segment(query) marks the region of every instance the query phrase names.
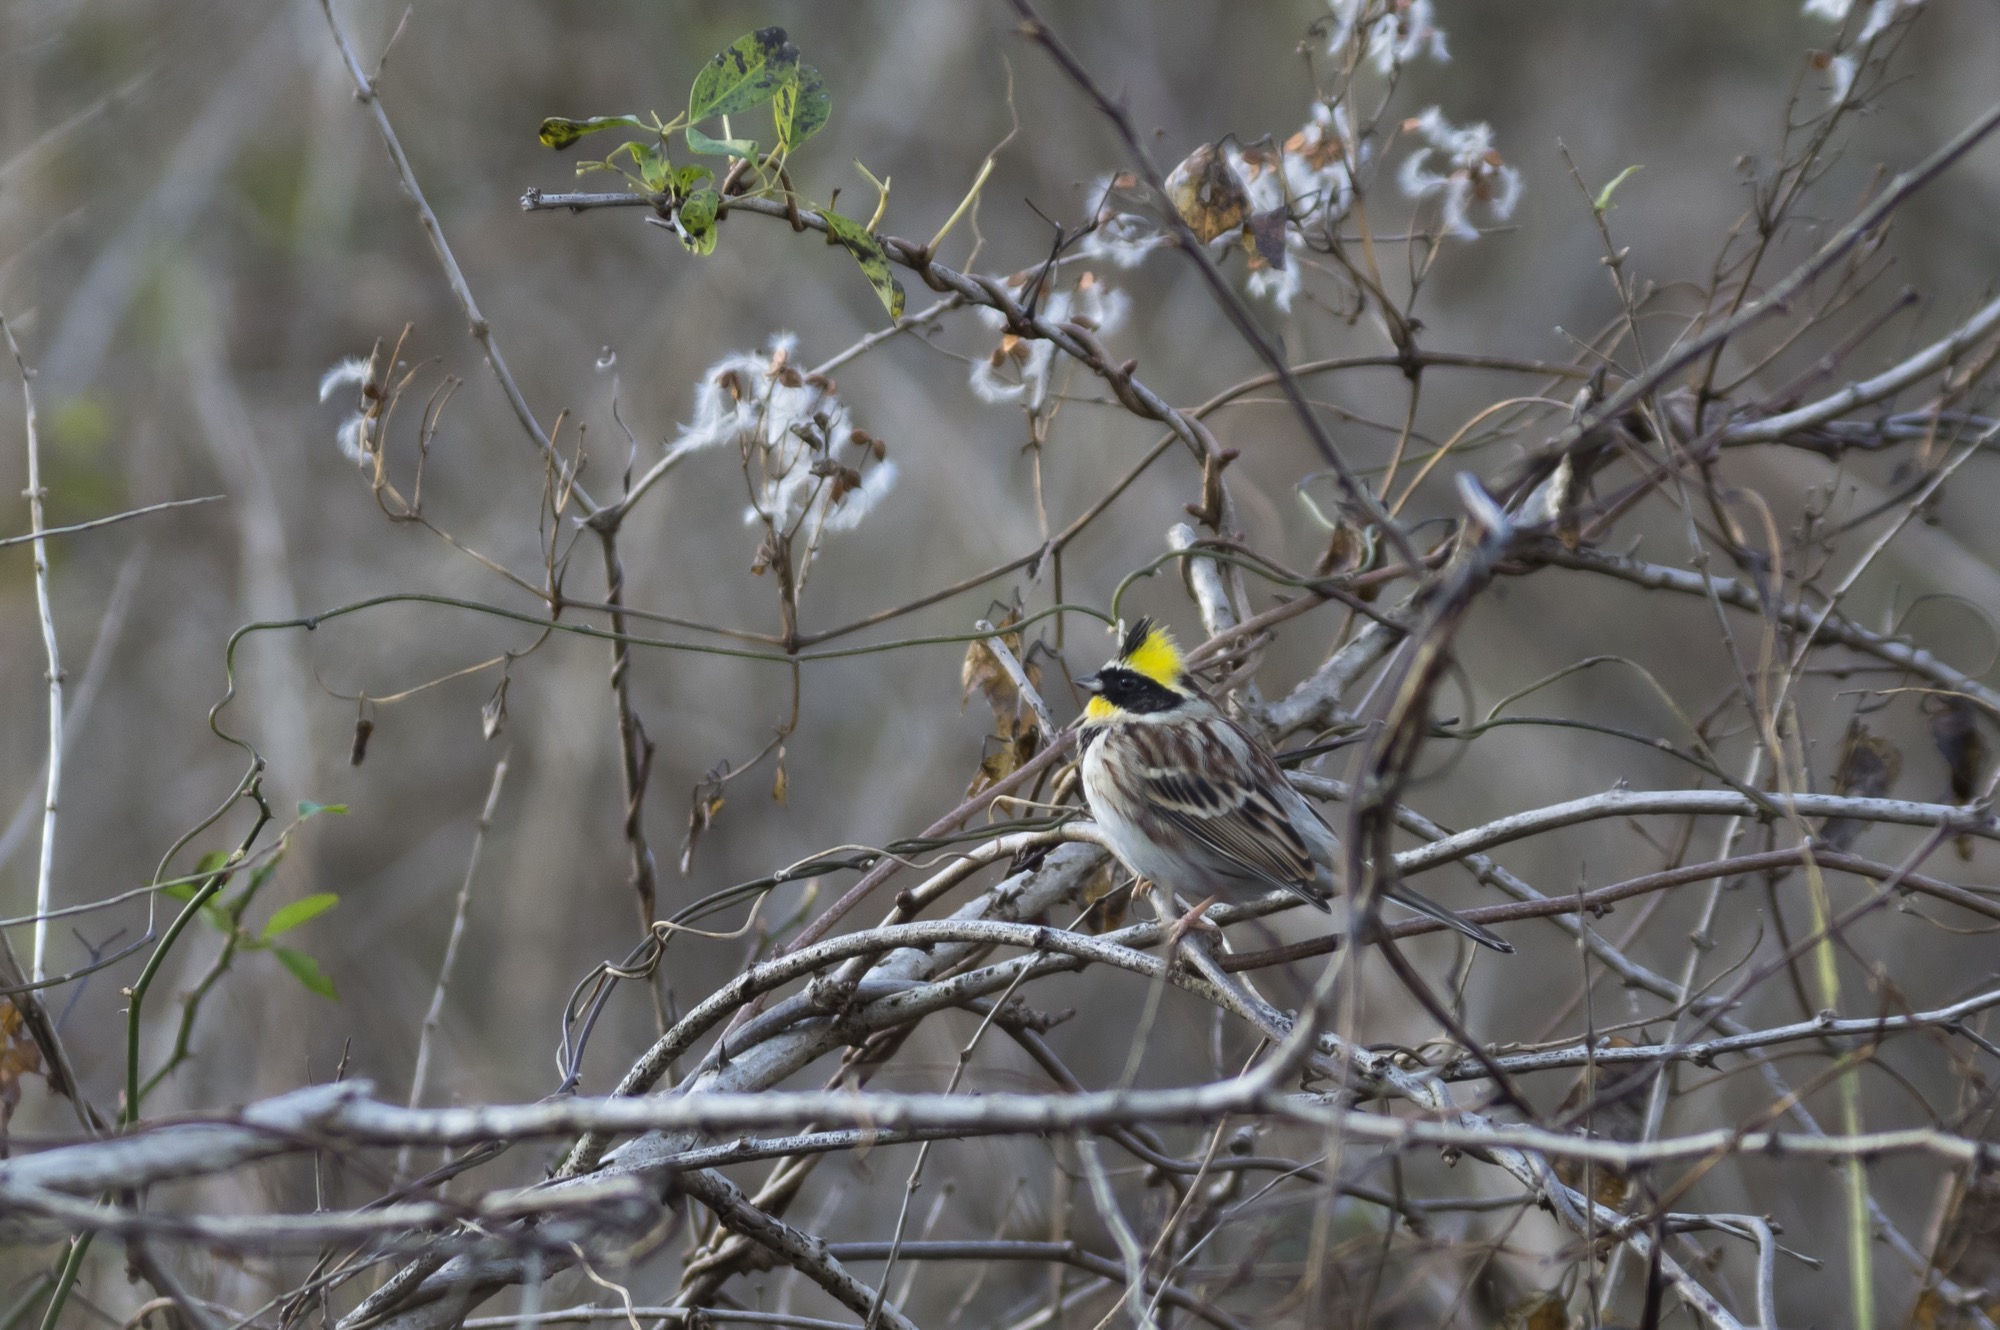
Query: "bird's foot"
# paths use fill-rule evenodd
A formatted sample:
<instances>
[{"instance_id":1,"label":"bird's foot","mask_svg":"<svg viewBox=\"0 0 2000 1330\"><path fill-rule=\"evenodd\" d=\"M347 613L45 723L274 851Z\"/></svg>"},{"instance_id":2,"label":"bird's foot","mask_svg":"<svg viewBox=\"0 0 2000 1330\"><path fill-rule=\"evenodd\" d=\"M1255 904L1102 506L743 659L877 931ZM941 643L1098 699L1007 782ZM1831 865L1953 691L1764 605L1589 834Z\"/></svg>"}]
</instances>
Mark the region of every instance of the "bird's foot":
<instances>
[{"instance_id":1,"label":"bird's foot","mask_svg":"<svg viewBox=\"0 0 2000 1330\"><path fill-rule=\"evenodd\" d=\"M1219 935L1220 927L1206 918L1206 911L1218 901L1218 896L1212 895L1205 898L1177 919L1171 927L1166 940L1168 950L1173 950L1190 931L1196 930Z\"/></svg>"}]
</instances>

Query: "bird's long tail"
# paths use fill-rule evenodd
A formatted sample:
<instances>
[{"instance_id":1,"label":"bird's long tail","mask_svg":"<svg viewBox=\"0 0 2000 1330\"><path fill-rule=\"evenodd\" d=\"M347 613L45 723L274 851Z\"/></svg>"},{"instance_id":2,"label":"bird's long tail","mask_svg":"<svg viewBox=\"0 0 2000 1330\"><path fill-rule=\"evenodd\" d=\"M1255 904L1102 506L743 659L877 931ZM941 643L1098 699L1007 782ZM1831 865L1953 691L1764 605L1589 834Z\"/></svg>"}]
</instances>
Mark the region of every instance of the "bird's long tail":
<instances>
[{"instance_id":1,"label":"bird's long tail","mask_svg":"<svg viewBox=\"0 0 2000 1330\"><path fill-rule=\"evenodd\" d=\"M1516 949L1510 942L1485 927L1466 919L1454 912L1402 887L1394 887L1386 893L1389 898L1417 913L1439 922L1480 944L1502 953L1513 953Z\"/></svg>"}]
</instances>

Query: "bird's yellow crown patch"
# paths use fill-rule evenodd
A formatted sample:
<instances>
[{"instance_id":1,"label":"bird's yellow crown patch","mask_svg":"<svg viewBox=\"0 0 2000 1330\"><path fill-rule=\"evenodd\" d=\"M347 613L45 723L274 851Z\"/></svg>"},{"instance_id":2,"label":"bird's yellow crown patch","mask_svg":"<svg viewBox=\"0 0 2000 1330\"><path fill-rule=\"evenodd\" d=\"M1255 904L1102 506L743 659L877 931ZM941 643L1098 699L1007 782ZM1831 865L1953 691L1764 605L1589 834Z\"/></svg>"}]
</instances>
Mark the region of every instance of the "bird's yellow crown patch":
<instances>
[{"instance_id":1,"label":"bird's yellow crown patch","mask_svg":"<svg viewBox=\"0 0 2000 1330\"><path fill-rule=\"evenodd\" d=\"M1119 664L1157 683L1170 688L1177 687L1185 672L1182 653L1172 636L1166 629L1156 626L1149 618L1141 618L1133 624L1124 641L1118 659Z\"/></svg>"}]
</instances>

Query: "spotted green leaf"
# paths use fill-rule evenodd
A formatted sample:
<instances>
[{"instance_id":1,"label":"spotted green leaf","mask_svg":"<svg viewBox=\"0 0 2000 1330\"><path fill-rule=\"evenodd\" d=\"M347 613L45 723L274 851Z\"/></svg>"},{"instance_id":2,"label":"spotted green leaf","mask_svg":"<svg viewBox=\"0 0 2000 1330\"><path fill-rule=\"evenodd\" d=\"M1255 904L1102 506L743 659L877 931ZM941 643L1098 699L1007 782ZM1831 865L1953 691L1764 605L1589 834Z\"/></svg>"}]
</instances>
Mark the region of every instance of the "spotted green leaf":
<instances>
[{"instance_id":1,"label":"spotted green leaf","mask_svg":"<svg viewBox=\"0 0 2000 1330\"><path fill-rule=\"evenodd\" d=\"M540 141L547 147L560 151L569 148L584 135L622 126L643 130L648 127L633 115L580 118L550 117L541 122L538 134Z\"/></svg>"},{"instance_id":2,"label":"spotted green leaf","mask_svg":"<svg viewBox=\"0 0 2000 1330\"><path fill-rule=\"evenodd\" d=\"M677 213L683 243L690 251L700 255L712 254L717 242L716 220L721 200L719 195L714 189L702 188L694 191L682 202Z\"/></svg>"},{"instance_id":3,"label":"spotted green leaf","mask_svg":"<svg viewBox=\"0 0 2000 1330\"><path fill-rule=\"evenodd\" d=\"M821 210L820 215L825 222L832 238L851 253L892 319L901 319L905 306L905 294L901 285L892 275L888 258L878 239L862 225L830 210Z\"/></svg>"},{"instance_id":4,"label":"spotted green leaf","mask_svg":"<svg viewBox=\"0 0 2000 1330\"><path fill-rule=\"evenodd\" d=\"M699 71L690 93L688 117L691 124L713 116L734 114L764 103L795 76L799 54L781 27L768 27L745 35L717 54Z\"/></svg>"},{"instance_id":5,"label":"spotted green leaf","mask_svg":"<svg viewBox=\"0 0 2000 1330\"><path fill-rule=\"evenodd\" d=\"M773 99L773 111L779 143L788 151L795 149L824 126L830 115L831 101L821 72L809 65L799 64L793 81L778 90Z\"/></svg>"}]
</instances>

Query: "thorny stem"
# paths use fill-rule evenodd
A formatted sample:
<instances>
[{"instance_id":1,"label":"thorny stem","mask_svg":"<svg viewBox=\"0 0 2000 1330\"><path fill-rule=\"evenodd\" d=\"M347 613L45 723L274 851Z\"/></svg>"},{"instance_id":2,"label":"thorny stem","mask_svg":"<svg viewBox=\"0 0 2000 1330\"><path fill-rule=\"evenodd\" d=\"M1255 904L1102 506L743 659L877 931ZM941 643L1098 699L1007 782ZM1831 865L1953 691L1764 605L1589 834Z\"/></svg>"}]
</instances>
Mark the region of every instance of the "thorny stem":
<instances>
[{"instance_id":1,"label":"thorny stem","mask_svg":"<svg viewBox=\"0 0 2000 1330\"><path fill-rule=\"evenodd\" d=\"M33 390L33 374L14 335L13 326L1 315L0 324L20 375L24 406L25 451L36 604L46 663L48 749L42 826L34 895L37 918L33 935L30 978L38 984L47 978L48 919L52 904L52 877L63 754L63 673L51 605L44 505L46 496L41 477L37 411Z\"/></svg>"}]
</instances>

